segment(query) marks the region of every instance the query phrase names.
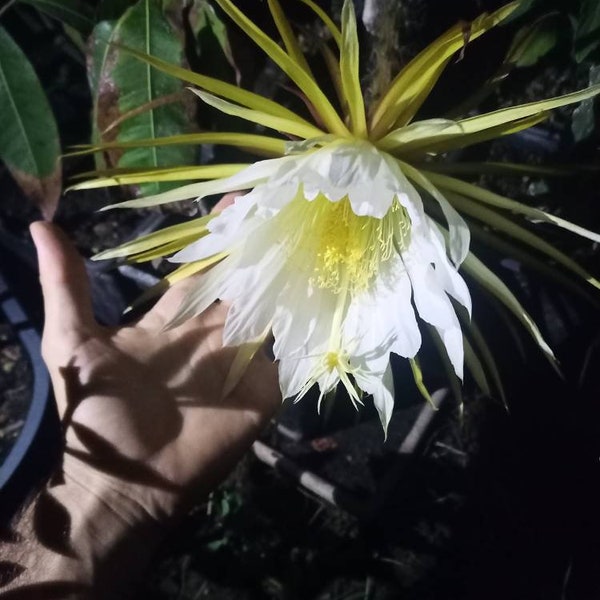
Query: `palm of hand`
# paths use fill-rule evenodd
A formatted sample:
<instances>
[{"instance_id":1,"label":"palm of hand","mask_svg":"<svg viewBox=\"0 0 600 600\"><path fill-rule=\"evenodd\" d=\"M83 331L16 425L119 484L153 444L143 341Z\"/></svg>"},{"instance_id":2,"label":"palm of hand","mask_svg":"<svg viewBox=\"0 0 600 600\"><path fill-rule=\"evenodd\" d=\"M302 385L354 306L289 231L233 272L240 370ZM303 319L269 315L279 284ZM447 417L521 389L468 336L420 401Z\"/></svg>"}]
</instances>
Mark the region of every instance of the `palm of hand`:
<instances>
[{"instance_id":1,"label":"palm of hand","mask_svg":"<svg viewBox=\"0 0 600 600\"><path fill-rule=\"evenodd\" d=\"M66 434L65 469L86 470L85 478L91 473L103 485L115 486L156 516L169 514L185 500L193 483L201 482L194 492L204 493L218 482L234 465L279 405L275 369L264 355L257 356L240 383L228 397L222 398L222 388L236 349L221 347L221 334L226 312L224 305L216 304L202 315L172 330L164 329L177 307L185 290L185 283L171 290L136 325L113 330L98 326L93 320L84 266L73 248L49 225L40 225L34 232L39 255L41 276L45 297L46 321L43 344L44 356L49 368Z\"/></svg>"}]
</instances>

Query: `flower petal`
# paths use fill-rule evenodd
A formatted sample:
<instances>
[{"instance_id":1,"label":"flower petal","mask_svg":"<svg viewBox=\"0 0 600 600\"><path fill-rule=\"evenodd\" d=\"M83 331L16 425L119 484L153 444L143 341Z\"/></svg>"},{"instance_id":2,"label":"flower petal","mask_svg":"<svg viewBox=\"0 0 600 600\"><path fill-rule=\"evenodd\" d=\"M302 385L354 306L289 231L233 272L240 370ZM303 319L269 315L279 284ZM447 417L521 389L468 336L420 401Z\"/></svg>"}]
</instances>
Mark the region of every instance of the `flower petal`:
<instances>
[{"instance_id":1,"label":"flower petal","mask_svg":"<svg viewBox=\"0 0 600 600\"><path fill-rule=\"evenodd\" d=\"M195 261L208 257L226 250L239 239L239 231L249 214L255 207L255 198L248 195L237 196L232 204L226 208L207 225L210 234L191 244L170 258L170 262L179 263Z\"/></svg>"},{"instance_id":2,"label":"flower petal","mask_svg":"<svg viewBox=\"0 0 600 600\"><path fill-rule=\"evenodd\" d=\"M383 428L385 438L387 438L388 427L392 416L394 404L394 381L390 362L389 361L382 376L373 376L365 377L357 376L357 381L363 391L373 395L373 401Z\"/></svg>"},{"instance_id":3,"label":"flower petal","mask_svg":"<svg viewBox=\"0 0 600 600\"><path fill-rule=\"evenodd\" d=\"M276 245L272 245L264 256L256 256L261 249L257 243L245 244L241 250L242 258L235 272L230 275L237 280L236 295L227 316L223 334L223 345L239 345L256 338L262 334L273 320L273 305L272 298L276 297L280 287L284 285L285 278L280 276L284 265L280 259L281 249Z\"/></svg>"}]
</instances>

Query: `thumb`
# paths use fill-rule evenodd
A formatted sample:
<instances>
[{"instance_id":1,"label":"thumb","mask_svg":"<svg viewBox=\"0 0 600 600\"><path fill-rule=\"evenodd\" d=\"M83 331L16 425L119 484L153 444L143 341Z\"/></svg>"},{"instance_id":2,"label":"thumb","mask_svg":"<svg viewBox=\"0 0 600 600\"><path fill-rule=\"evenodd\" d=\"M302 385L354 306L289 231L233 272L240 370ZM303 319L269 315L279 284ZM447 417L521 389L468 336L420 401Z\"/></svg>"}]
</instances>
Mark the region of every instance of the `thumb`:
<instances>
[{"instance_id":1,"label":"thumb","mask_svg":"<svg viewBox=\"0 0 600 600\"><path fill-rule=\"evenodd\" d=\"M84 263L77 251L61 230L51 223L39 221L29 227L37 251L41 286L44 300L45 323L44 336L54 337L55 335L72 340L96 326L92 308L88 278Z\"/></svg>"}]
</instances>

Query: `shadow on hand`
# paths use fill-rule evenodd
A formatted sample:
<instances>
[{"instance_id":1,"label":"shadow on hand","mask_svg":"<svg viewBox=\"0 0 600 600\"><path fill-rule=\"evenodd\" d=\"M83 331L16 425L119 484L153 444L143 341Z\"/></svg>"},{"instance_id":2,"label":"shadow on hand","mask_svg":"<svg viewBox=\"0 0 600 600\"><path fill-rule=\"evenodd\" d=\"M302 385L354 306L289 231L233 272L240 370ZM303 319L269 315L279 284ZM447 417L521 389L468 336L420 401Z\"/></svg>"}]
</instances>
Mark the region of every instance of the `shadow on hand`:
<instances>
[{"instance_id":1,"label":"shadow on hand","mask_svg":"<svg viewBox=\"0 0 600 600\"><path fill-rule=\"evenodd\" d=\"M169 491L177 491L179 487L140 461L134 460L122 455L117 449L98 434L86 426L73 422L72 427L77 437L90 452L85 452L66 447L66 452L102 472L132 482Z\"/></svg>"},{"instance_id":2,"label":"shadow on hand","mask_svg":"<svg viewBox=\"0 0 600 600\"><path fill-rule=\"evenodd\" d=\"M161 470L161 453L169 447L187 442L180 439L185 419L197 419L199 436L208 428L201 412L188 410L198 408L265 412L266 406L257 405L257 400L264 402L269 378L256 377L256 395L254 389L222 398L224 381L237 350L231 347L212 348L205 342L220 327L198 326L181 332L177 337L158 336L132 328L121 332L131 336L135 344L115 343L111 336L89 340L73 359L59 371L64 379L67 403L62 422L64 430L71 432L65 452L101 472L128 482L171 492L179 492L180 486L169 478L170 468ZM227 429L227 420L223 418L223 429Z\"/></svg>"}]
</instances>

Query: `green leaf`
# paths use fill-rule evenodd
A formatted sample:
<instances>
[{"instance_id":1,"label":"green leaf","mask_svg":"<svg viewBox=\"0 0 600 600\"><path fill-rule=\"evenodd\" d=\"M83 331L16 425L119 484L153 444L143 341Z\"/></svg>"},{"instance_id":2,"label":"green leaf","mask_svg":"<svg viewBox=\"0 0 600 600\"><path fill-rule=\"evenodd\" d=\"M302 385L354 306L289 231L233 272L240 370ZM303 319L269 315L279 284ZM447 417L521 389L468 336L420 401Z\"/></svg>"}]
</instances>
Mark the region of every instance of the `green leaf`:
<instances>
[{"instance_id":1,"label":"green leaf","mask_svg":"<svg viewBox=\"0 0 600 600\"><path fill-rule=\"evenodd\" d=\"M5 30L0 26L0 157L24 192L38 205L46 218L51 218L56 208L61 189L60 146L57 126L49 104L37 76L27 58Z\"/></svg>"},{"instance_id":2,"label":"green leaf","mask_svg":"<svg viewBox=\"0 0 600 600\"><path fill-rule=\"evenodd\" d=\"M112 81L111 66L108 58L112 56L110 43L114 42L113 38L116 22L108 21L102 21L96 25L90 37L88 60L88 79L92 95L92 124L91 141L93 145L116 139L116 131L109 137L103 137L100 132L102 128L110 124L110 119L107 115L111 109L115 110L118 97ZM110 152L106 154L98 154L94 157L96 168L101 169L107 166L107 159L112 164L117 164L119 154L111 156Z\"/></svg>"},{"instance_id":3,"label":"green leaf","mask_svg":"<svg viewBox=\"0 0 600 600\"><path fill-rule=\"evenodd\" d=\"M126 42L128 46L145 53L161 55L165 61L178 65L184 60L182 32L174 30L162 13L160 0L140 0L126 11L111 31L109 40L102 40L95 30L94 58L100 59L92 65L91 77L95 91L95 125L98 132L92 142L115 141L114 132L106 136L101 135L120 117L147 104L160 103L160 99L182 93L183 99L183 87L180 82L152 69L149 64L137 60L117 45L102 48L104 42L115 43ZM126 141L184 134L189 128L189 108L179 103L168 103L131 116L119 124L116 140ZM194 147L171 146L128 149L124 152L109 154L109 166L158 168L193 163L195 158ZM140 189L143 194L154 194L172 188L174 184L164 183L143 184ZM104 25L104 32L112 27Z\"/></svg>"},{"instance_id":4,"label":"green leaf","mask_svg":"<svg viewBox=\"0 0 600 600\"><path fill-rule=\"evenodd\" d=\"M538 61L552 50L557 44L559 39L561 22L557 13L551 13L540 18L530 25L521 28L515 36L507 54L505 62L520 68L527 67L535 65Z\"/></svg>"},{"instance_id":5,"label":"green leaf","mask_svg":"<svg viewBox=\"0 0 600 600\"><path fill-rule=\"evenodd\" d=\"M578 62L582 62L590 57L590 56L600 45L600 3L596 0L581 0L579 14L576 20L575 39L575 58Z\"/></svg>"},{"instance_id":6,"label":"green leaf","mask_svg":"<svg viewBox=\"0 0 600 600\"><path fill-rule=\"evenodd\" d=\"M60 21L86 36L91 32L95 24L94 11L91 5L81 0L18 0L22 3L31 5L47 15Z\"/></svg>"}]
</instances>

